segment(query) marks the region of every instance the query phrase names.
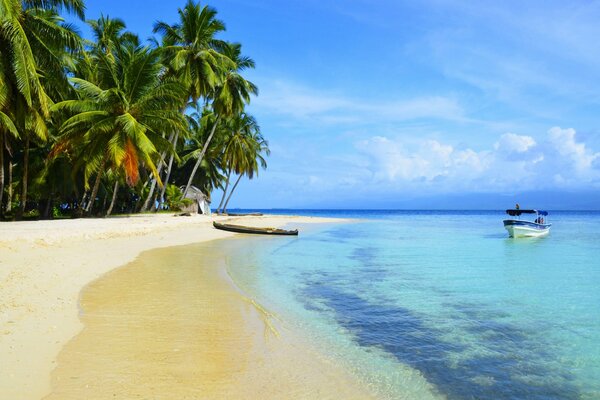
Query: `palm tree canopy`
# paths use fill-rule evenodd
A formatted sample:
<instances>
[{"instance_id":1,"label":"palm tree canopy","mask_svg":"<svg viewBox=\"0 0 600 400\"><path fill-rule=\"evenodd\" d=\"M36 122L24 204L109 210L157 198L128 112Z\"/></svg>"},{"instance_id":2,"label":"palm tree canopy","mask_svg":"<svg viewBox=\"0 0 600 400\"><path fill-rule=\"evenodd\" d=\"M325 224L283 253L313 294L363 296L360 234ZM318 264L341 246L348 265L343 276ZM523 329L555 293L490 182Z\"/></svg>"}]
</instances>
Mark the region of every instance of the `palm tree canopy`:
<instances>
[{"instance_id":1,"label":"palm tree canopy","mask_svg":"<svg viewBox=\"0 0 600 400\"><path fill-rule=\"evenodd\" d=\"M263 137L260 131L260 127L253 116L243 113L228 120L227 127L229 131L229 136L224 146L223 154L224 168L238 174L246 174L251 180L258 171L260 163L261 168L266 168L266 161L263 154L269 155L270 151L268 147L268 143Z\"/></svg>"},{"instance_id":2,"label":"palm tree canopy","mask_svg":"<svg viewBox=\"0 0 600 400\"><path fill-rule=\"evenodd\" d=\"M237 43L221 43L221 48L224 54L231 62L228 69L226 70L222 81L216 89L214 93L213 108L218 115L222 115L229 116L242 113L246 104L250 103L251 95L258 95L258 88L251 82L242 77L241 72L248 68L254 68L255 64L252 59L241 54L241 45Z\"/></svg>"},{"instance_id":3,"label":"palm tree canopy","mask_svg":"<svg viewBox=\"0 0 600 400\"><path fill-rule=\"evenodd\" d=\"M216 35L226 29L224 23L218 19L216 10L208 6L202 6L192 0L188 0L183 9L179 9L179 22L172 25L162 22L157 22L154 27L154 32L162 35L165 61L172 73L177 75L188 88L191 99L196 103L200 97L206 97L219 82L221 71L232 66L229 59L218 51L219 47L223 46L223 41L217 39Z\"/></svg>"},{"instance_id":4,"label":"palm tree canopy","mask_svg":"<svg viewBox=\"0 0 600 400\"><path fill-rule=\"evenodd\" d=\"M96 20L90 20L86 21L91 28L95 39L95 47L101 51L107 53L111 53L116 48L120 46L121 40L120 40L124 33L126 27L125 23L122 19L116 18L111 19L109 16L106 16L102 15Z\"/></svg>"},{"instance_id":5,"label":"palm tree canopy","mask_svg":"<svg viewBox=\"0 0 600 400\"><path fill-rule=\"evenodd\" d=\"M117 168L123 170L128 184L133 187L139 179L139 166L142 162L155 176L160 183L155 164L161 150L172 151L172 147L168 141L161 136L163 132L187 130L185 119L178 111L185 96L185 88L177 82L164 82L160 80L159 52L146 47L129 46L124 46L114 56L101 53L97 55L99 85L76 77L72 79L81 99L60 102L53 107L54 112L65 111L72 116L61 125L62 136L52 152L55 153L77 146L88 159L86 166L86 176L95 171L105 157Z\"/></svg>"},{"instance_id":6,"label":"palm tree canopy","mask_svg":"<svg viewBox=\"0 0 600 400\"><path fill-rule=\"evenodd\" d=\"M58 11L65 10L74 13L83 19L84 14L84 6L82 0L0 0L0 50L2 57L7 59L9 75L7 81L14 85L16 93L22 96L27 107L37 109L43 116L47 116L49 101L40 78L45 76L55 78L62 75L61 67L65 50L75 51L79 49L81 44L78 34L72 25L62 23L62 19L58 15Z\"/></svg>"}]
</instances>

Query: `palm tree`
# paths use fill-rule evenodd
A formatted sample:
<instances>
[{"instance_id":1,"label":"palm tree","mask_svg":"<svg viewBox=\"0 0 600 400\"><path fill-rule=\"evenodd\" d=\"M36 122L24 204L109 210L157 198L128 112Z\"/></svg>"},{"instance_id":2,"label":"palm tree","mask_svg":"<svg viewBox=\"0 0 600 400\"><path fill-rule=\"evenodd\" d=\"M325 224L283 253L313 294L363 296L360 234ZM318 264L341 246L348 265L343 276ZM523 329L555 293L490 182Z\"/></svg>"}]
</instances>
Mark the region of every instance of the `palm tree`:
<instances>
[{"instance_id":1,"label":"palm tree","mask_svg":"<svg viewBox=\"0 0 600 400\"><path fill-rule=\"evenodd\" d=\"M95 40L93 47L95 51L99 51L111 56L113 52L120 50L121 46L124 42L132 42L138 44L139 41L137 36L130 32L125 31L126 25L122 19L118 18L111 18L102 14L97 20L89 20L85 22L91 27Z\"/></svg>"},{"instance_id":2,"label":"palm tree","mask_svg":"<svg viewBox=\"0 0 600 400\"><path fill-rule=\"evenodd\" d=\"M107 210L105 215L107 216L111 215L112 212L115 205L120 185L120 176L116 173L112 173L112 177L114 180L114 185L112 193L112 197L111 202Z\"/></svg>"},{"instance_id":3,"label":"palm tree","mask_svg":"<svg viewBox=\"0 0 600 400\"><path fill-rule=\"evenodd\" d=\"M155 164L159 156L158 150L172 151L170 144L162 137L161 132L175 130L186 131L185 118L178 112L185 94L185 88L177 82L165 82L160 80L159 74L161 70L158 51L128 43L116 55L97 54L99 85L79 78L71 79L81 99L60 102L52 108L54 112L66 112L73 115L60 126L62 135L52 151L53 155L63 151L78 151L78 156L85 158L85 180L87 188L89 175L96 172L96 177L87 211L91 213L94 201L105 169L110 166L123 173L126 183L131 187L135 185L139 178L139 167L142 163L162 185Z\"/></svg>"},{"instance_id":4,"label":"palm tree","mask_svg":"<svg viewBox=\"0 0 600 400\"><path fill-rule=\"evenodd\" d=\"M218 49L224 46L224 42L216 39L216 35L225 30L225 24L217 18L217 12L213 8L196 3L192 0L188 0L184 8L178 10L179 20L178 24L170 25L164 22L157 22L154 27L154 32L163 35L163 54L168 76L176 77L186 86L192 105L198 107L198 102L201 97L207 98L219 82L222 75L222 71L232 67L232 62L227 57L220 53ZM166 181L168 183L173 163L173 157L171 156L167 166ZM172 142L175 146L180 137L176 131ZM165 194L166 186L164 185L159 198L163 199ZM143 208L147 208L153 187ZM180 112L185 113L185 106Z\"/></svg>"},{"instance_id":5,"label":"palm tree","mask_svg":"<svg viewBox=\"0 0 600 400\"><path fill-rule=\"evenodd\" d=\"M232 63L231 67L226 71L223 79L213 94L212 103L212 107L214 112L217 117L210 134L205 143L202 151L199 155L195 166L190 176L184 192L184 198L200 165L212 138L221 117L226 117L238 114L242 112L246 104L250 103L250 94L258 95L258 88L251 82L244 79L240 73L248 68L253 68L255 65L253 60L248 57L241 55L241 45L236 43L222 43L223 52Z\"/></svg>"},{"instance_id":6,"label":"palm tree","mask_svg":"<svg viewBox=\"0 0 600 400\"><path fill-rule=\"evenodd\" d=\"M198 154L202 151L216 119L215 115L208 109L204 109L201 115L194 113L191 119L190 128L192 134L185 144L182 155L182 166L178 169L175 177L177 182L186 182L195 163L198 157ZM211 144L206 152L207 156L203 160L194 179L193 183L205 193L209 193L216 187L221 187L224 176L221 174L223 149L224 145L221 140L212 140ZM221 139L225 137L224 133L225 127L222 123L217 126L217 138Z\"/></svg>"},{"instance_id":7,"label":"palm tree","mask_svg":"<svg viewBox=\"0 0 600 400\"><path fill-rule=\"evenodd\" d=\"M252 135L252 132L260 130L255 118L245 113L233 117L228 119L226 122L227 137L223 147L223 168L226 174L226 179L221 200L217 208L217 212L219 213L225 201L230 182L231 173L242 174L246 167L245 162L248 143L247 138Z\"/></svg>"},{"instance_id":8,"label":"palm tree","mask_svg":"<svg viewBox=\"0 0 600 400\"><path fill-rule=\"evenodd\" d=\"M2 53L0 50L0 216L3 212L2 203L5 183L4 162L4 156L6 144L6 135L9 134L15 138L19 138L19 133L10 116L10 112L8 109L8 103L10 96L9 85L6 84L6 77L4 68L4 57L2 57Z\"/></svg>"},{"instance_id":9,"label":"palm tree","mask_svg":"<svg viewBox=\"0 0 600 400\"><path fill-rule=\"evenodd\" d=\"M227 206L239 182L244 175L251 179L258 174L259 167L266 168L267 164L263 154L267 157L270 153L267 142L262 135L258 126L254 120L254 125L250 128L248 132L237 139L233 149L232 150L235 155L238 171L238 177L223 207L223 213L226 213Z\"/></svg>"},{"instance_id":10,"label":"palm tree","mask_svg":"<svg viewBox=\"0 0 600 400\"><path fill-rule=\"evenodd\" d=\"M4 115L11 118L13 124L25 141L22 174L21 213L25 210L27 199L28 169L30 140L35 139L46 141L47 131L45 124L51 101L48 96L48 89L53 90L60 86L66 88L63 69L66 53L77 51L80 47L80 39L71 25L62 23L62 19L57 15L61 9L76 13L82 19L84 8L82 0L0 0L0 51L3 61L2 86L10 87L11 98L10 105L4 104L4 108L13 111L9 114L3 111ZM4 131L9 126L3 121Z\"/></svg>"},{"instance_id":11,"label":"palm tree","mask_svg":"<svg viewBox=\"0 0 600 400\"><path fill-rule=\"evenodd\" d=\"M231 64L230 60L222 54L217 49L225 43L215 38L217 34L225 30L225 24L216 18L217 14L216 10L207 6L201 7L199 3L188 0L184 8L178 10L179 20L178 24L170 25L164 22L157 22L154 27L154 33L162 34L165 64L169 67L170 73L177 76L188 89L188 94L193 103L197 103L201 97L206 97L215 87L219 83L221 70Z\"/></svg>"}]
</instances>

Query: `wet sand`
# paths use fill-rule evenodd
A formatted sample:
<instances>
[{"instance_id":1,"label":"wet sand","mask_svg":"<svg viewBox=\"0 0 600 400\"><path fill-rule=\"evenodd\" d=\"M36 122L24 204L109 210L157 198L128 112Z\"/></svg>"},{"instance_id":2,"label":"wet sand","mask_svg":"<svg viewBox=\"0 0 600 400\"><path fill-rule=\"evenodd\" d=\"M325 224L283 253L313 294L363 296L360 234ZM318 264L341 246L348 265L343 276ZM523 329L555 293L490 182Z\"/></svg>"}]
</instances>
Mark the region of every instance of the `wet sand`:
<instances>
[{"instance_id":1,"label":"wet sand","mask_svg":"<svg viewBox=\"0 0 600 400\"><path fill-rule=\"evenodd\" d=\"M169 215L140 215L120 218L0 223L0 400L41 399L51 392L51 374L57 365L57 356L64 345L82 330L83 325L80 319L79 296L84 287L104 274L133 261L141 253L147 250L233 237L237 234L212 229L212 219L227 220L222 217L210 218L202 216L176 217ZM256 226L276 226L340 221L320 218L280 216L243 217L243 223ZM252 320L253 308L237 310L245 323Z\"/></svg>"},{"instance_id":2,"label":"wet sand","mask_svg":"<svg viewBox=\"0 0 600 400\"><path fill-rule=\"evenodd\" d=\"M334 399L366 399L371 397L355 378L337 366L325 355L317 353L292 332L279 327L280 323L240 292L227 274L225 260L230 247L214 242L148 251L129 264L107 274L90 284L82 293L81 299L83 330L63 348L58 358L58 366L52 375L52 394L45 399L170 399Z\"/></svg>"}]
</instances>

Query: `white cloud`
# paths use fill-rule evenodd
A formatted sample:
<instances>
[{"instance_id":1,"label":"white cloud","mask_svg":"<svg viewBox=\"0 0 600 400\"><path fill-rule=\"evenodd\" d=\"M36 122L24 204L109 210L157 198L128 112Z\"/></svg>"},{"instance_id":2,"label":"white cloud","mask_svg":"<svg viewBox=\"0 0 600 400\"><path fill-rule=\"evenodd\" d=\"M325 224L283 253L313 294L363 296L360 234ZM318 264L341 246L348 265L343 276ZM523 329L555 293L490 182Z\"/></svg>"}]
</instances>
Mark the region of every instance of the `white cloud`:
<instances>
[{"instance_id":1,"label":"white cloud","mask_svg":"<svg viewBox=\"0 0 600 400\"><path fill-rule=\"evenodd\" d=\"M536 145L536 141L532 137L528 136L523 136L517 135L513 133L506 133L501 136L499 141L494 145L495 149L500 151L523 153L527 151L531 148Z\"/></svg>"},{"instance_id":2,"label":"white cloud","mask_svg":"<svg viewBox=\"0 0 600 400\"><path fill-rule=\"evenodd\" d=\"M401 140L392 140L386 137L377 136L357 143L356 147L359 152L369 157L370 162L368 166L376 180L380 181L385 180L389 182L415 182L426 185L442 180L449 180L468 177L472 179L477 177L486 167L489 162L489 156L487 152L476 152L472 149L458 150L452 146L435 140L425 140L417 144L417 148L413 150L414 146Z\"/></svg>"},{"instance_id":3,"label":"white cloud","mask_svg":"<svg viewBox=\"0 0 600 400\"><path fill-rule=\"evenodd\" d=\"M576 134L575 130L571 128L567 129L562 129L559 127L554 127L549 130L549 140L559 154L564 160L569 161L577 173L588 173L591 169L595 160L600 159L600 152L594 152L587 148L585 144L580 142L577 142L575 138Z\"/></svg>"},{"instance_id":4,"label":"white cloud","mask_svg":"<svg viewBox=\"0 0 600 400\"><path fill-rule=\"evenodd\" d=\"M459 149L450 144L428 139L419 140L416 144L403 138L393 138L377 136L356 143L356 149L367 158L366 168L370 171L374 183L380 185L384 184L391 188L405 188L443 192L480 191L531 190L561 187L600 187L600 172L594 165L600 158L600 153L592 151L583 143L575 141L575 130L555 127L547 132L546 136L538 143L532 136L523 136L511 133L503 134L491 149L477 151L471 148Z\"/></svg>"}]
</instances>

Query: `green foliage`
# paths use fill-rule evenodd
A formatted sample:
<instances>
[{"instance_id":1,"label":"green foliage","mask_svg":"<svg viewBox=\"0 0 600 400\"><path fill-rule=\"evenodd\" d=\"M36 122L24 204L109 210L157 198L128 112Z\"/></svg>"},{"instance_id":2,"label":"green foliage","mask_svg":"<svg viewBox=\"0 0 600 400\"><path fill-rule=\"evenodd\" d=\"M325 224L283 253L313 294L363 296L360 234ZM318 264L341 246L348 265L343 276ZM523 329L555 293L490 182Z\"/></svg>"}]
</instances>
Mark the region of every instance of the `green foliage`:
<instances>
[{"instance_id":1,"label":"green foliage","mask_svg":"<svg viewBox=\"0 0 600 400\"><path fill-rule=\"evenodd\" d=\"M142 46L138 36L127 30L125 21L102 15L96 20L87 21L93 32L93 41L84 41L72 24L66 22L61 14L67 12L84 19L84 0L0 0L0 216L9 217L40 218L38 208L44 213L51 211L53 218L83 214L83 209L110 204L115 174L129 185L120 189L115 205L120 212L138 212L145 201L163 200L149 188L166 184L164 201L172 211L193 203L185 198L178 186L193 184L209 195L214 188L224 186L224 181L232 172L252 178L264 161L261 155L269 152L255 121L244 113L244 108L258 92L257 87L242 76L243 72L255 66L252 58L242 55L242 45L218 39L226 29L215 9L190 0L180 9L176 23L158 22L153 29L162 37L161 45L155 40L153 46ZM185 112L192 106L202 115L189 119ZM172 171L167 165L170 158L174 159Z\"/></svg>"},{"instance_id":2,"label":"green foliage","mask_svg":"<svg viewBox=\"0 0 600 400\"><path fill-rule=\"evenodd\" d=\"M165 194L166 196L166 202L169 209L173 211L181 211L183 208L193 204L193 200L187 198L183 198L183 193L180 188L170 183L167 187Z\"/></svg>"},{"instance_id":3,"label":"green foliage","mask_svg":"<svg viewBox=\"0 0 600 400\"><path fill-rule=\"evenodd\" d=\"M55 205L52 209L52 214L53 218L58 218L63 217L63 216L62 212L60 208L56 206Z\"/></svg>"},{"instance_id":4,"label":"green foliage","mask_svg":"<svg viewBox=\"0 0 600 400\"><path fill-rule=\"evenodd\" d=\"M40 217L40 213L39 210L35 209L34 209L24 213L23 217L27 219L36 219Z\"/></svg>"}]
</instances>

